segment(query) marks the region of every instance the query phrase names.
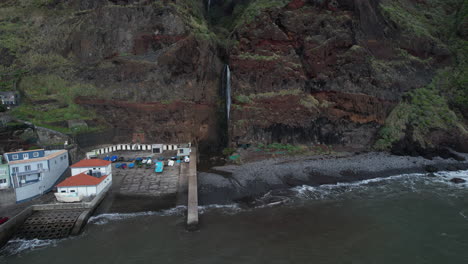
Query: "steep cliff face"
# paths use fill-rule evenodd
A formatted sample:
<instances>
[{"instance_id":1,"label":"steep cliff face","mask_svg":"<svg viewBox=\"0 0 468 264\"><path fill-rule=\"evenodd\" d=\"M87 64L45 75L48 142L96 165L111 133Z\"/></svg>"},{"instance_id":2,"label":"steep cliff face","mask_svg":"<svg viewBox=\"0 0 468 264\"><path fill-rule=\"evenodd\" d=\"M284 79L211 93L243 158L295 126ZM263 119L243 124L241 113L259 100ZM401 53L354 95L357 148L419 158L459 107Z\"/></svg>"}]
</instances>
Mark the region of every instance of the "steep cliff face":
<instances>
[{"instance_id":1,"label":"steep cliff face","mask_svg":"<svg viewBox=\"0 0 468 264\"><path fill-rule=\"evenodd\" d=\"M13 112L16 116L42 125L71 132L65 125L67 119L83 119L97 129L105 127L128 131L128 140L132 140L132 134L144 134L144 141L186 142L191 141L213 149L224 147L223 138L228 136L230 144L243 143L270 143L274 142L337 145L355 148L403 149L407 145L416 144L423 149L443 144L464 149L467 141L463 111L466 107L466 69L466 59L463 50L466 45L466 1L410 0L215 0L209 1L179 0L169 1L89 0L52 1L48 0L10 1L0 4L0 44L2 89L17 87L25 97L24 105ZM227 133L224 129L223 99L220 94L224 64L230 64L233 102ZM453 140L449 135L454 133L460 136ZM431 116L436 116L434 124L429 123Z\"/></svg>"},{"instance_id":2,"label":"steep cliff face","mask_svg":"<svg viewBox=\"0 0 468 264\"><path fill-rule=\"evenodd\" d=\"M274 8L267 8L249 23L239 25L234 32L237 42L231 51L230 62L233 74L234 111L230 129L233 141L240 143L267 142L340 144L350 147L370 147L381 136L378 132L393 109L408 97L408 92L427 86L431 83L438 70L453 64L456 59L447 42L450 33L443 23L452 28L454 21L447 21L451 15L456 15L463 1L444 3L437 1L308 1L296 0L286 2ZM436 125L426 123L427 129L406 135L412 143L429 147L445 144L462 150L468 138L461 122L455 116ZM389 148L397 141L405 137L402 132L383 144L376 147ZM416 115L440 115L430 108ZM419 124L410 124L414 120L407 120L399 129ZM442 87L433 87L436 98L441 93ZM435 99L426 97L426 104L436 104ZM449 133L455 133L461 137L450 139ZM432 132L438 133L439 141L432 136ZM441 105L446 111L451 112L446 105Z\"/></svg>"},{"instance_id":3,"label":"steep cliff face","mask_svg":"<svg viewBox=\"0 0 468 264\"><path fill-rule=\"evenodd\" d=\"M53 110L61 109L73 119L83 119L99 128L105 127L130 131L128 141L132 140L132 134L145 133L145 142L198 142L210 146L217 146L219 140L217 110L217 102L222 64L217 52L217 45L204 35L206 26L202 15L203 3L194 1L77 1L9 1L2 10L5 25L17 27L21 31L13 34L19 43L33 37L41 38L9 52L14 58L9 61L5 71L25 68L29 71L23 75L18 87L25 93L25 105L15 111L20 118L31 120L53 128L61 129L68 118ZM49 119L37 113L37 109L51 113ZM32 64L24 54L38 58ZM75 84L79 86L72 89L66 87ZM101 137L110 142L114 139Z\"/></svg>"}]
</instances>

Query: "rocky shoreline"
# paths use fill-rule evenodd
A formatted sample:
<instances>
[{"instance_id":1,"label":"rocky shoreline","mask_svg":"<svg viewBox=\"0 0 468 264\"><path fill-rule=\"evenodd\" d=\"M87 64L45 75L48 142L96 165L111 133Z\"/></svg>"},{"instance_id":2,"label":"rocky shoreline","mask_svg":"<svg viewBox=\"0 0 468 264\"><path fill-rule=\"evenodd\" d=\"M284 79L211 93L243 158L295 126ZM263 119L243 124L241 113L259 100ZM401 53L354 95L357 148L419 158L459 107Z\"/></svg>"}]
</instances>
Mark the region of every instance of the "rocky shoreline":
<instances>
[{"instance_id":1,"label":"rocky shoreline","mask_svg":"<svg viewBox=\"0 0 468 264\"><path fill-rule=\"evenodd\" d=\"M319 156L285 157L254 162L241 165L230 165L215 167L207 172L199 172L199 205L218 204L227 204L235 202L248 203L258 197L272 190L284 189L304 185L316 186L324 184L335 184L341 182L351 182L375 178L414 173L428 173L440 171L468 170L467 154L457 153L458 159L451 158L445 159L438 157L427 159L421 157L399 156L378 152L371 152L360 154L351 154L340 156Z\"/></svg>"}]
</instances>

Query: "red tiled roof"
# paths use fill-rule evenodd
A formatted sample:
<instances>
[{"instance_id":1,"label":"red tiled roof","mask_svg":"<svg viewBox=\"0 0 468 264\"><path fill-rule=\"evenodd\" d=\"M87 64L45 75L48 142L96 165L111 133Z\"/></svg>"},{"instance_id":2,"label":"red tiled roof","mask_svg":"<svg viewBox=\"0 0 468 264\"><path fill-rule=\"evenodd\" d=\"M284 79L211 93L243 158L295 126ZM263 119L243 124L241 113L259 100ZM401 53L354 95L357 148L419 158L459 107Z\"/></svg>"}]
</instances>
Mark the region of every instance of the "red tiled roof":
<instances>
[{"instance_id":1,"label":"red tiled roof","mask_svg":"<svg viewBox=\"0 0 468 264\"><path fill-rule=\"evenodd\" d=\"M111 164L111 161L107 161L100 159L84 159L70 166L71 168L86 167L103 167L108 165Z\"/></svg>"},{"instance_id":2,"label":"red tiled roof","mask_svg":"<svg viewBox=\"0 0 468 264\"><path fill-rule=\"evenodd\" d=\"M57 185L57 187L64 187L85 186L93 186L97 185L107 178L107 174L99 178L85 174L86 173L81 173L74 176L72 176L66 179Z\"/></svg>"}]
</instances>

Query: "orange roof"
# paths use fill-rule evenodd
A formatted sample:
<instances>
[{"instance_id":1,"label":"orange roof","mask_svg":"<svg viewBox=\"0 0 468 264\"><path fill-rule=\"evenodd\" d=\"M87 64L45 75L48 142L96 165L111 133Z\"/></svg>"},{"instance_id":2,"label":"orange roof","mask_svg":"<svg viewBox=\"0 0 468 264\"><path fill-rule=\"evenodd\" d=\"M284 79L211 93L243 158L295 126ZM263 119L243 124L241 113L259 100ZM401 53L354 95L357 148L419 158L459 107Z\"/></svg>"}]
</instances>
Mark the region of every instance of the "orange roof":
<instances>
[{"instance_id":1,"label":"orange roof","mask_svg":"<svg viewBox=\"0 0 468 264\"><path fill-rule=\"evenodd\" d=\"M105 175L100 178L88 175L84 173L81 173L74 176L72 176L66 179L57 185L57 187L65 187L86 186L93 186L97 185L102 182L106 177L107 179L107 175Z\"/></svg>"},{"instance_id":2,"label":"orange roof","mask_svg":"<svg viewBox=\"0 0 468 264\"><path fill-rule=\"evenodd\" d=\"M108 165L112 163L111 161L107 161L100 159L84 159L70 166L71 168L86 167L103 167Z\"/></svg>"}]
</instances>

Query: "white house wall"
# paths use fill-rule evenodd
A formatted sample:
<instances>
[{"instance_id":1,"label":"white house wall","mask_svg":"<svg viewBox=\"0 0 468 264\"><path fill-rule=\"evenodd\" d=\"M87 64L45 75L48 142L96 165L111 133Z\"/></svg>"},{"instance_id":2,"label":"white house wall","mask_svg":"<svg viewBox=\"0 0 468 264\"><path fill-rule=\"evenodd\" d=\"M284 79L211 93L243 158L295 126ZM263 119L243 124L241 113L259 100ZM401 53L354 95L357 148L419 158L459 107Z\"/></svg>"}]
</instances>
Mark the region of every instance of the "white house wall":
<instances>
[{"instance_id":1,"label":"white house wall","mask_svg":"<svg viewBox=\"0 0 468 264\"><path fill-rule=\"evenodd\" d=\"M97 189L96 186L78 186L74 187L59 187L57 190L58 193L63 193L64 190L65 192L66 193L77 193L78 195L87 196L96 195L97 191L96 193ZM74 190L74 192L71 191Z\"/></svg>"},{"instance_id":2,"label":"white house wall","mask_svg":"<svg viewBox=\"0 0 468 264\"><path fill-rule=\"evenodd\" d=\"M48 166L48 161L46 160L42 160L44 161L36 161L28 162L17 164L10 165L9 168L11 177L13 177L13 170L14 168L18 168L18 172L21 173L26 172L25 167L26 166L28 165L31 166L31 171L33 171L37 170L37 168L38 164L42 164L42 167L44 171L47 171L49 167Z\"/></svg>"},{"instance_id":3,"label":"white house wall","mask_svg":"<svg viewBox=\"0 0 468 264\"><path fill-rule=\"evenodd\" d=\"M111 165L109 165L105 167L88 167L72 168L71 171L71 175L74 176L81 173L86 173L90 170L96 171L97 170L101 172L102 174L106 175L110 173L111 171Z\"/></svg>"},{"instance_id":4,"label":"white house wall","mask_svg":"<svg viewBox=\"0 0 468 264\"><path fill-rule=\"evenodd\" d=\"M21 187L15 189L16 196L17 202L32 198L36 196L40 195L49 190L56 184L60 177L66 170L68 167L68 152L58 156L47 161L47 166L43 166L49 168L49 169L41 174L42 176L40 181ZM65 156L65 158L61 160L60 157ZM25 166L21 164L23 167Z\"/></svg>"},{"instance_id":5,"label":"white house wall","mask_svg":"<svg viewBox=\"0 0 468 264\"><path fill-rule=\"evenodd\" d=\"M112 184L112 174L111 174L107 176L105 180L100 183L97 187L97 192L99 195L102 191L102 190L106 188L107 186Z\"/></svg>"}]
</instances>

